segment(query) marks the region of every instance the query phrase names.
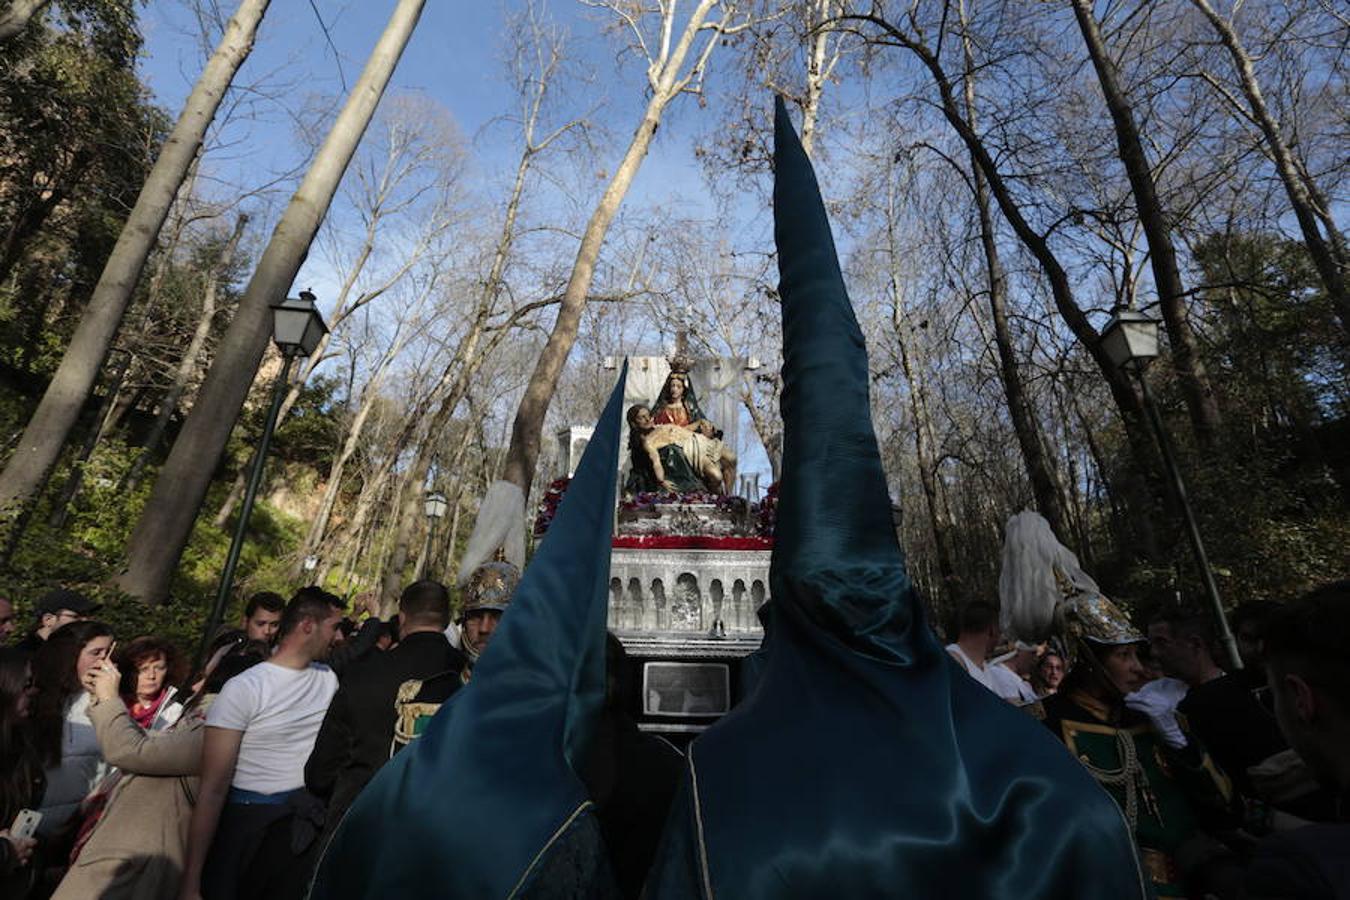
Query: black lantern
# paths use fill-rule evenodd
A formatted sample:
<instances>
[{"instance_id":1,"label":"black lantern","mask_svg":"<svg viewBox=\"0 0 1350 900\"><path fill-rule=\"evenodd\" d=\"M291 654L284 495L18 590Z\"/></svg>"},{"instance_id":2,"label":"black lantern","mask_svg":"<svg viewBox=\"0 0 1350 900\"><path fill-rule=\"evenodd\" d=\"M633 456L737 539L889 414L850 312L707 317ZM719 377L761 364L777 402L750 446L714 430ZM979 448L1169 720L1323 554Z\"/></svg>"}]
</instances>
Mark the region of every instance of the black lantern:
<instances>
[{"instance_id":1,"label":"black lantern","mask_svg":"<svg viewBox=\"0 0 1350 900\"><path fill-rule=\"evenodd\" d=\"M1100 337L1101 345L1113 365L1118 368L1141 368L1151 359L1158 355L1159 339L1159 321L1138 310L1121 308L1116 310Z\"/></svg>"},{"instance_id":2,"label":"black lantern","mask_svg":"<svg viewBox=\"0 0 1350 900\"><path fill-rule=\"evenodd\" d=\"M314 353L324 335L328 333L328 329L316 307L316 297L311 291L301 291L298 298L285 298L271 304L274 317L274 341L283 354L308 357Z\"/></svg>"},{"instance_id":3,"label":"black lantern","mask_svg":"<svg viewBox=\"0 0 1350 900\"><path fill-rule=\"evenodd\" d=\"M425 514L429 519L436 520L444 517L448 509L448 502L444 494L437 491L432 491L427 493L425 500L424 507Z\"/></svg>"}]
</instances>

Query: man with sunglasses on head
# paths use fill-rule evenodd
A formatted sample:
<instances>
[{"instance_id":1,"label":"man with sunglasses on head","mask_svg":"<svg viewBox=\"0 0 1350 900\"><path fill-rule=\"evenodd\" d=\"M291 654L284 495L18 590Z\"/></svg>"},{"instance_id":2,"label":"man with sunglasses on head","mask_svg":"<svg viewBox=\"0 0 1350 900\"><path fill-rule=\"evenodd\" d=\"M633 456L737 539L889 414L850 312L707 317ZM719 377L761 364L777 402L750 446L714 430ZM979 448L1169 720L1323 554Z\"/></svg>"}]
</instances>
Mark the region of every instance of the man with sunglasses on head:
<instances>
[{"instance_id":1,"label":"man with sunglasses on head","mask_svg":"<svg viewBox=\"0 0 1350 900\"><path fill-rule=\"evenodd\" d=\"M20 649L31 654L37 651L54 631L69 623L89 619L101 606L80 592L63 588L58 588L47 593L35 605L36 623L28 635L16 645Z\"/></svg>"}]
</instances>

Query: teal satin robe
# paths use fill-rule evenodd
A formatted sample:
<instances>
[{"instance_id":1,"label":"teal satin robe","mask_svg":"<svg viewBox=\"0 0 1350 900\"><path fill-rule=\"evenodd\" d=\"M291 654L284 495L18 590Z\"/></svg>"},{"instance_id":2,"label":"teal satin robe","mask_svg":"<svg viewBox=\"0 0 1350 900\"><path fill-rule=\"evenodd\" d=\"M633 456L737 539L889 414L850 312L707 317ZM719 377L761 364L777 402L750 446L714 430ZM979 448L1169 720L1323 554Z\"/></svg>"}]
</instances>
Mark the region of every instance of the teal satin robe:
<instances>
[{"instance_id":1,"label":"teal satin robe","mask_svg":"<svg viewBox=\"0 0 1350 900\"><path fill-rule=\"evenodd\" d=\"M527 570L489 645L475 667L472 680L443 705L422 735L381 769L354 802L322 857L311 900L490 900L509 897L542 900L604 900L617 894L593 805L578 774L595 734L605 695L605 646L610 552L625 366L550 530Z\"/></svg>"},{"instance_id":2,"label":"teal satin robe","mask_svg":"<svg viewBox=\"0 0 1350 900\"><path fill-rule=\"evenodd\" d=\"M1111 798L1041 725L973 681L947 656L926 622L896 541L887 485L871 426L867 353L844 286L814 175L780 100L777 113L774 202L784 324L784 460L771 574L771 621L756 682L743 702L693 742L686 777L647 887L648 900L779 900L783 898L949 898L1139 900L1147 895L1128 828Z\"/></svg>"}]
</instances>

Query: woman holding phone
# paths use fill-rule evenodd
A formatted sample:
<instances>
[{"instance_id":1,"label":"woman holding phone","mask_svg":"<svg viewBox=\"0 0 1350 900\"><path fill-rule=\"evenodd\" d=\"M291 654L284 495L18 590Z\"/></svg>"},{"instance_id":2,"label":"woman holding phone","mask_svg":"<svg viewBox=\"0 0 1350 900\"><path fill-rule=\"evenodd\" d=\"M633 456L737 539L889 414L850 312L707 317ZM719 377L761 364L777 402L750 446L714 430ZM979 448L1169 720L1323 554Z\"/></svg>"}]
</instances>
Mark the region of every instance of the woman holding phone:
<instances>
[{"instance_id":1,"label":"woman holding phone","mask_svg":"<svg viewBox=\"0 0 1350 900\"><path fill-rule=\"evenodd\" d=\"M114 643L110 626L94 621L76 621L58 628L33 657L33 673L37 691L33 708L33 729L36 746L45 770L46 786L39 810L44 816L38 828L39 838L67 837L67 826L77 820L83 801L108 770L88 715L94 676L102 662L110 656ZM51 859L63 858L57 849Z\"/></svg>"},{"instance_id":2,"label":"woman holding phone","mask_svg":"<svg viewBox=\"0 0 1350 900\"><path fill-rule=\"evenodd\" d=\"M264 642L245 642L227 652L207 679L199 697L169 729L148 730L136 721L135 713L123 700L120 688L126 676L109 660L101 663L93 675L94 699L88 709L107 762L120 770L121 777L109 793L103 812L51 900L173 900L177 895L186 850L187 828L198 788L207 708L227 679L268 658L271 649Z\"/></svg>"},{"instance_id":3,"label":"woman holding phone","mask_svg":"<svg viewBox=\"0 0 1350 900\"><path fill-rule=\"evenodd\" d=\"M29 655L17 648L0 648L0 897L21 899L29 892L34 869L28 865L36 842L33 838L11 834L10 827L20 812L35 808L41 799L45 784L42 766L30 734L29 713L34 692Z\"/></svg>"}]
</instances>

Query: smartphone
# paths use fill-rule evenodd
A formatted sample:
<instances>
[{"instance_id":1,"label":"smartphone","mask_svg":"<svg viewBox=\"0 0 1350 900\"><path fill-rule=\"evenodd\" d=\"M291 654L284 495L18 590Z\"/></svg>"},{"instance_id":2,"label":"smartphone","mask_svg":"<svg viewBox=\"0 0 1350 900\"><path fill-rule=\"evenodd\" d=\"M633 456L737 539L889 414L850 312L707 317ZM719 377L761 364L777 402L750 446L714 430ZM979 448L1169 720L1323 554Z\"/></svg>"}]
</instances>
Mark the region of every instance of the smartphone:
<instances>
[{"instance_id":1,"label":"smartphone","mask_svg":"<svg viewBox=\"0 0 1350 900\"><path fill-rule=\"evenodd\" d=\"M21 839L33 837L44 815L40 812L28 809L22 809L18 813L10 829L10 835L15 838Z\"/></svg>"}]
</instances>

